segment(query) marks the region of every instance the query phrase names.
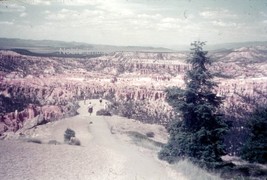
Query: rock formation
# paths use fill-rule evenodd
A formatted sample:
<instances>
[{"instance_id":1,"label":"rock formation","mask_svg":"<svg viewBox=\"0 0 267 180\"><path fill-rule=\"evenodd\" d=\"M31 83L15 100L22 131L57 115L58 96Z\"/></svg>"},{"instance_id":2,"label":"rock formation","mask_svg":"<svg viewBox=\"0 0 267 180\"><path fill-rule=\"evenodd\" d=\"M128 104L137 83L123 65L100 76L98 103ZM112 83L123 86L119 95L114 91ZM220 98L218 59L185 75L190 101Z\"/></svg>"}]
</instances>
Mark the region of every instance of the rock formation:
<instances>
[{"instance_id":1,"label":"rock formation","mask_svg":"<svg viewBox=\"0 0 267 180\"><path fill-rule=\"evenodd\" d=\"M169 105L165 101L165 88L173 86L184 87L184 79L185 73L190 67L185 62L187 53L157 53L135 52L118 52L89 59L27 56L8 51L0 50L0 133L7 131L16 131L24 126L28 120L39 118L34 124L40 124L59 119L76 114L75 109L77 109L77 100L102 97L125 104L127 102L134 102L139 105L139 109L134 109L142 113L136 113L135 118L151 123L157 123L166 125L174 118L174 113ZM216 81L220 84L216 90L218 94L226 98L223 106L220 110L226 115L230 114L236 118L243 116L242 112L251 112L257 105L266 103L267 92L266 77L267 63L259 58L264 58L267 52L256 51L264 55L249 55L251 50L245 49L241 50L224 53L216 52L212 53L212 57L217 60L210 69L217 75ZM252 57L256 57L256 59L249 59ZM243 64L241 58L245 59Z\"/></svg>"}]
</instances>

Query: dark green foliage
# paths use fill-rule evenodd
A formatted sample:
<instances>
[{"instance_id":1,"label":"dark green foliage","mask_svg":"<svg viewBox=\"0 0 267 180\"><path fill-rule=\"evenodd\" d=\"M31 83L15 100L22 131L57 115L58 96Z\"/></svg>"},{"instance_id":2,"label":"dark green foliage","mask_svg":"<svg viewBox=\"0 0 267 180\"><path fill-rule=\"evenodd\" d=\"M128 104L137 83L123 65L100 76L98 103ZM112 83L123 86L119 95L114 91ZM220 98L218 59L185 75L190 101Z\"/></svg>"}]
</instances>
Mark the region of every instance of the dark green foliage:
<instances>
[{"instance_id":1,"label":"dark green foliage","mask_svg":"<svg viewBox=\"0 0 267 180\"><path fill-rule=\"evenodd\" d=\"M6 97L2 95L0 95L0 112L4 113L13 112L16 110L21 111L29 105L27 104L34 104L38 105L39 103L40 102L33 100L35 99L31 99L28 97L23 96L25 95L15 96L17 97L10 96L12 97Z\"/></svg>"},{"instance_id":2,"label":"dark green foliage","mask_svg":"<svg viewBox=\"0 0 267 180\"><path fill-rule=\"evenodd\" d=\"M153 140L149 138L145 135L135 131L128 131L127 133L137 145L141 145L149 147L151 145L155 147L163 147L164 145L163 143L156 141Z\"/></svg>"},{"instance_id":3,"label":"dark green foliage","mask_svg":"<svg viewBox=\"0 0 267 180\"><path fill-rule=\"evenodd\" d=\"M132 118L132 117L134 113L134 107L133 109L134 105L134 102L130 101L125 102L123 105L121 105L119 114L124 117L131 118Z\"/></svg>"},{"instance_id":4,"label":"dark green foliage","mask_svg":"<svg viewBox=\"0 0 267 180\"><path fill-rule=\"evenodd\" d=\"M249 129L249 136L243 147L241 152L241 156L242 158L251 162L266 163L267 161L267 107L263 108L260 108L256 109L247 124L247 128Z\"/></svg>"},{"instance_id":5,"label":"dark green foliage","mask_svg":"<svg viewBox=\"0 0 267 180\"><path fill-rule=\"evenodd\" d=\"M132 118L135 113L134 107L136 107L133 101L125 101L127 102L121 101L123 102L113 102L110 107L112 111L113 114L117 114L117 115L129 118Z\"/></svg>"},{"instance_id":6,"label":"dark green foliage","mask_svg":"<svg viewBox=\"0 0 267 180\"><path fill-rule=\"evenodd\" d=\"M203 51L204 42L195 42L191 44L193 47L187 61L191 66L191 70L188 71L185 80L186 86L185 90L177 88L172 88L167 90L167 100L170 104L180 116L177 116L175 120L168 129L170 136L169 142L162 150L159 155L160 159L166 160L171 163L182 158L187 157L192 160L197 160L197 162L210 163L222 162L221 157L224 153L223 136L228 129L227 124L223 121L218 113L218 108L222 102L222 98L217 96L213 91L217 84L212 81L213 76L206 67L211 65L211 61L207 55L207 51Z\"/></svg>"},{"instance_id":7,"label":"dark green foliage","mask_svg":"<svg viewBox=\"0 0 267 180\"><path fill-rule=\"evenodd\" d=\"M32 138L30 138L25 141L38 144L42 144L42 141L38 139Z\"/></svg>"},{"instance_id":8,"label":"dark green foliage","mask_svg":"<svg viewBox=\"0 0 267 180\"><path fill-rule=\"evenodd\" d=\"M152 138L156 135L155 134L154 132L147 132L146 135L147 137Z\"/></svg>"},{"instance_id":9,"label":"dark green foliage","mask_svg":"<svg viewBox=\"0 0 267 180\"><path fill-rule=\"evenodd\" d=\"M75 137L75 131L71 129L67 128L66 132L65 130L64 138L64 142L69 142L71 138L71 137Z\"/></svg>"}]
</instances>

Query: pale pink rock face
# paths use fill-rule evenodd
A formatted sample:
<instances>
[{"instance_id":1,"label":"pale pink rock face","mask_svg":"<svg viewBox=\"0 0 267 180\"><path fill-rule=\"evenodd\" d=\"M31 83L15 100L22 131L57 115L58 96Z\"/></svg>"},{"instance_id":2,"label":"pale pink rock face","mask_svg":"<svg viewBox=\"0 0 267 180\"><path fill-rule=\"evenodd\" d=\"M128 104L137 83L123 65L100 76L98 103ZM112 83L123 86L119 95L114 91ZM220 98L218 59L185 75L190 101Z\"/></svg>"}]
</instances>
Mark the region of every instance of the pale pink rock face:
<instances>
[{"instance_id":1,"label":"pale pink rock face","mask_svg":"<svg viewBox=\"0 0 267 180\"><path fill-rule=\"evenodd\" d=\"M60 119L64 116L63 115L61 108L59 106L51 105L45 105L47 106L42 106L41 111L41 112L43 115L45 120L47 121L51 121L53 119Z\"/></svg>"},{"instance_id":2,"label":"pale pink rock face","mask_svg":"<svg viewBox=\"0 0 267 180\"><path fill-rule=\"evenodd\" d=\"M173 116L172 108L164 101L166 96L165 88L174 86L185 87L184 80L185 72L190 68L185 62L187 55L186 53L158 53L130 52L116 53L86 60L69 58L47 57L37 57L20 55L11 51L0 51L0 67L2 68L6 64L14 68L9 71L2 71L0 68L0 94L5 97L10 98L24 97L32 100L34 99L40 102L39 106L32 104L20 111L7 113L2 117L0 127L0 133L4 129L15 130L21 127L25 121L32 119L41 114L46 121L57 119L61 119L70 109L66 104L71 101L75 101L84 97L87 99L94 97L93 95L100 95L104 98L113 92L115 99L120 101L133 100L143 100L148 103L146 111L151 114L155 115L155 111L150 110L151 108L160 113L167 113L168 118ZM219 72L232 77L226 78L215 78L219 85L215 92L222 96L226 96L222 109L226 114L236 110L239 107L247 111L252 111L253 107L249 103L245 103L239 95L248 96L251 102L256 101L262 104L267 103L266 97L259 94L267 95L267 80L266 75L267 63L262 62L252 63L239 63L240 59L251 60L251 58L266 58L267 54L262 54L260 50L250 49L245 48L224 54L213 53L213 58L218 59L210 69L214 72ZM123 69L127 69L124 73L120 73Z\"/></svg>"},{"instance_id":3,"label":"pale pink rock face","mask_svg":"<svg viewBox=\"0 0 267 180\"><path fill-rule=\"evenodd\" d=\"M7 129L7 127L5 123L1 122L0 125L0 133L2 133L6 131Z\"/></svg>"}]
</instances>

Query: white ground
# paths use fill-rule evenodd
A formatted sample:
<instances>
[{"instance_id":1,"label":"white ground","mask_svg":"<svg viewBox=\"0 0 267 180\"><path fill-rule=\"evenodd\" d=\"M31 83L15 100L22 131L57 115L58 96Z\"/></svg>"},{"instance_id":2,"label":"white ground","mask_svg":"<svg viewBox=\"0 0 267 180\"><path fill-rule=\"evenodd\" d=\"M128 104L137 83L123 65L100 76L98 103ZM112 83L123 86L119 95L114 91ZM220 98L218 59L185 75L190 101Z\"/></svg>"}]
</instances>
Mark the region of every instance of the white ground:
<instances>
[{"instance_id":1,"label":"white ground","mask_svg":"<svg viewBox=\"0 0 267 180\"><path fill-rule=\"evenodd\" d=\"M94 106L94 112L91 117L87 112L87 109L83 102L79 102L81 107L78 111L80 114L74 117L40 126L25 132L26 136L42 140L42 144L31 143L19 140L4 140L0 141L0 180L27 179L41 179L45 180L54 179L58 180L62 179L109 180L167 180L171 179L175 180L192 179L189 175L184 174L178 170L164 162L157 159L157 148L148 149L137 145L124 133L128 131L137 131L144 134L152 130L155 134L154 140L158 141L165 142L167 137L166 133L163 127L155 125L146 125L133 120L126 119L116 116L108 117L96 116L95 112L104 106L97 100L91 100ZM63 135L67 128L71 128L76 132L76 136L81 142L82 146L72 146L63 143ZM46 144L50 140L56 140L62 143L59 145ZM195 179L200 179L196 176Z\"/></svg>"}]
</instances>

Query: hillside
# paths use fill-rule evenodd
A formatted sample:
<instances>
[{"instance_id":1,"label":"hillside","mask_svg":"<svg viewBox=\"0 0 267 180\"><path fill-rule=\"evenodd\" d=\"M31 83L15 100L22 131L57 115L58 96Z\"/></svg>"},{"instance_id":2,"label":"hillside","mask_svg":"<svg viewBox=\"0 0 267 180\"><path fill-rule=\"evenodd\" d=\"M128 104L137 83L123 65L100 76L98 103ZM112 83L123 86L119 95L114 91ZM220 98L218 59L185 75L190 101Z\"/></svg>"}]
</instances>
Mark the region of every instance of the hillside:
<instances>
[{"instance_id":1,"label":"hillside","mask_svg":"<svg viewBox=\"0 0 267 180\"><path fill-rule=\"evenodd\" d=\"M135 121L115 116L111 117L105 117L97 116L93 113L91 117L87 112L86 104L82 101L80 101L79 115L74 117L65 119L61 121L54 122L31 129L20 131L15 134L8 134L5 141L0 141L1 164L0 175L0 179L97 179L104 179L108 180L117 179L152 179L166 180L171 179L190 179L194 176L201 176L202 179L219 179L191 165L191 173L184 172L164 162L157 160L157 151L160 149L149 142L160 141L166 142L167 134L162 126L155 125L141 124ZM64 131L68 128L75 130L76 136L81 142L81 146L72 146L63 144L63 137ZM154 132L155 136L149 141L140 139L136 139L126 134L129 132L143 133ZM103 107L98 100L90 100L94 106L94 112ZM47 144L50 140L56 140L59 144ZM34 141L39 140L43 144L35 144ZM9 171L15 168L15 171Z\"/></svg>"}]
</instances>

